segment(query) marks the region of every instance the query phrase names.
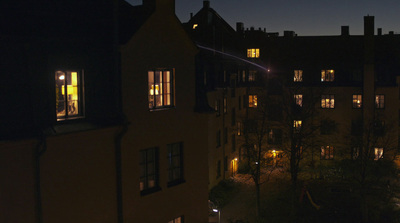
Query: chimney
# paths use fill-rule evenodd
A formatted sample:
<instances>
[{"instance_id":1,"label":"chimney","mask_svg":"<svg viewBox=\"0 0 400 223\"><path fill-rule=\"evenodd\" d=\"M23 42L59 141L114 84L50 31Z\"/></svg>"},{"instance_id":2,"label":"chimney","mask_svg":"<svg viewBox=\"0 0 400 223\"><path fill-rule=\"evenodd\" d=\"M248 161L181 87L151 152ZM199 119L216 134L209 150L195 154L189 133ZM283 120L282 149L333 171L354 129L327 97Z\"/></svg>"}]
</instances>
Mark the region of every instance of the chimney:
<instances>
[{"instance_id":1,"label":"chimney","mask_svg":"<svg viewBox=\"0 0 400 223\"><path fill-rule=\"evenodd\" d=\"M344 36L349 36L350 35L349 32L349 26L341 26L341 35Z\"/></svg>"},{"instance_id":2,"label":"chimney","mask_svg":"<svg viewBox=\"0 0 400 223\"><path fill-rule=\"evenodd\" d=\"M236 31L239 33L243 33L244 29L244 23L240 22L237 22L236 25Z\"/></svg>"},{"instance_id":3,"label":"chimney","mask_svg":"<svg viewBox=\"0 0 400 223\"><path fill-rule=\"evenodd\" d=\"M175 0L143 0L143 6L145 7L154 9L158 11L158 10L162 10L166 12L166 11L173 12L175 15Z\"/></svg>"},{"instance_id":4,"label":"chimney","mask_svg":"<svg viewBox=\"0 0 400 223\"><path fill-rule=\"evenodd\" d=\"M373 36L374 34L374 29L375 31L374 24L374 16L369 16L369 15L364 17L364 35L367 36Z\"/></svg>"},{"instance_id":5,"label":"chimney","mask_svg":"<svg viewBox=\"0 0 400 223\"><path fill-rule=\"evenodd\" d=\"M295 32L293 31L284 31L284 37L294 37L295 36Z\"/></svg>"},{"instance_id":6,"label":"chimney","mask_svg":"<svg viewBox=\"0 0 400 223\"><path fill-rule=\"evenodd\" d=\"M204 0L203 3L203 8L210 8L210 1L208 0Z\"/></svg>"},{"instance_id":7,"label":"chimney","mask_svg":"<svg viewBox=\"0 0 400 223\"><path fill-rule=\"evenodd\" d=\"M380 36L382 35L382 28L378 28L377 31L377 35Z\"/></svg>"},{"instance_id":8,"label":"chimney","mask_svg":"<svg viewBox=\"0 0 400 223\"><path fill-rule=\"evenodd\" d=\"M394 35L394 31L389 31L388 35L389 34L390 35Z\"/></svg>"}]
</instances>

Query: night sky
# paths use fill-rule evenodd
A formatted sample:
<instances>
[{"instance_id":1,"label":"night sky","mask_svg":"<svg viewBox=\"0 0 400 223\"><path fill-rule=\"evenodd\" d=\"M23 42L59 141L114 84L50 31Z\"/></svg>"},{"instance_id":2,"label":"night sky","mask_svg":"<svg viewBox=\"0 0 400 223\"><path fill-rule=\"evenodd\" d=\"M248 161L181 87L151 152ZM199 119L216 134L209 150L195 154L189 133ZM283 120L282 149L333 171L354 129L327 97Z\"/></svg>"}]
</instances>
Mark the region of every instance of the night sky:
<instances>
[{"instance_id":1,"label":"night sky","mask_svg":"<svg viewBox=\"0 0 400 223\"><path fill-rule=\"evenodd\" d=\"M387 34L390 31L400 34L400 0L277 0L273 1L269 0L210 0L210 5L214 9L234 28L236 27L236 22L243 22L245 27L266 28L267 32L279 32L282 36L284 30L295 31L299 36L318 35L340 35L341 26L350 26L350 35L359 35L363 33L363 17L367 15L375 16L375 28L382 28L383 34ZM190 13L196 14L203 7L203 0L176 0L176 13L181 22L187 22L190 18ZM142 4L142 0L126 0L134 5Z\"/></svg>"}]
</instances>

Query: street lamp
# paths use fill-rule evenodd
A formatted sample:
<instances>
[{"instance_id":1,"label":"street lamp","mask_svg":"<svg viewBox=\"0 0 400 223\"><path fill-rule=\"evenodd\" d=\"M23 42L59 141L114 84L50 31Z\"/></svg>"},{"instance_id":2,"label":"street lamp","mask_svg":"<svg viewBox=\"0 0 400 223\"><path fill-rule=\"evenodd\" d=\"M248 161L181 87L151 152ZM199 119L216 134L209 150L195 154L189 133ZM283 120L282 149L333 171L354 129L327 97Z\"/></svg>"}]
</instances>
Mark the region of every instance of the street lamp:
<instances>
[{"instance_id":1,"label":"street lamp","mask_svg":"<svg viewBox=\"0 0 400 223\"><path fill-rule=\"evenodd\" d=\"M214 207L213 212L217 213L218 211L218 223L220 223L221 211L217 209L215 209Z\"/></svg>"}]
</instances>

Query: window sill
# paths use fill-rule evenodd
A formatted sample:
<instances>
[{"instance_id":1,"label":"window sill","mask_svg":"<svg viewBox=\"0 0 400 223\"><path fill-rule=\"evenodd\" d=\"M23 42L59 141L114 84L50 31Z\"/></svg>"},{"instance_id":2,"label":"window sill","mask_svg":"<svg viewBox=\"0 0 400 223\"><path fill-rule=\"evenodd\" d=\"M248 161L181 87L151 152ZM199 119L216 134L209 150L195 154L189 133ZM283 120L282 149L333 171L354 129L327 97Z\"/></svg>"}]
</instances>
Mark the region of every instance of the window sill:
<instances>
[{"instance_id":1,"label":"window sill","mask_svg":"<svg viewBox=\"0 0 400 223\"><path fill-rule=\"evenodd\" d=\"M186 182L184 179L177 179L179 180L175 180L171 182L168 182L167 186L168 188L171 187L176 186L182 184Z\"/></svg>"},{"instance_id":2,"label":"window sill","mask_svg":"<svg viewBox=\"0 0 400 223\"><path fill-rule=\"evenodd\" d=\"M140 195L143 196L151 194L156 192L161 191L161 187L157 186L155 187L146 189L142 191L140 191Z\"/></svg>"},{"instance_id":3,"label":"window sill","mask_svg":"<svg viewBox=\"0 0 400 223\"><path fill-rule=\"evenodd\" d=\"M161 111L170 110L175 108L175 106L172 106L168 107L162 107L149 109L150 112Z\"/></svg>"}]
</instances>

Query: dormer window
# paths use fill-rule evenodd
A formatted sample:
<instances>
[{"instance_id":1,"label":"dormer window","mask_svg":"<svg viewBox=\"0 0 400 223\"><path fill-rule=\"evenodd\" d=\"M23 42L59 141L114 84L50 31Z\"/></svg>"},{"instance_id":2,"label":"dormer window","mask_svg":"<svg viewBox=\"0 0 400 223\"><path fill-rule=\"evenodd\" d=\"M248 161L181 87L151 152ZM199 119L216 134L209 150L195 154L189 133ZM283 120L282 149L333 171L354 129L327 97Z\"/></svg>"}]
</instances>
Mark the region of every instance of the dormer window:
<instances>
[{"instance_id":1,"label":"dormer window","mask_svg":"<svg viewBox=\"0 0 400 223\"><path fill-rule=\"evenodd\" d=\"M251 49L247 49L247 57L250 58L259 58L260 54L260 50L257 48L249 48Z\"/></svg>"}]
</instances>

